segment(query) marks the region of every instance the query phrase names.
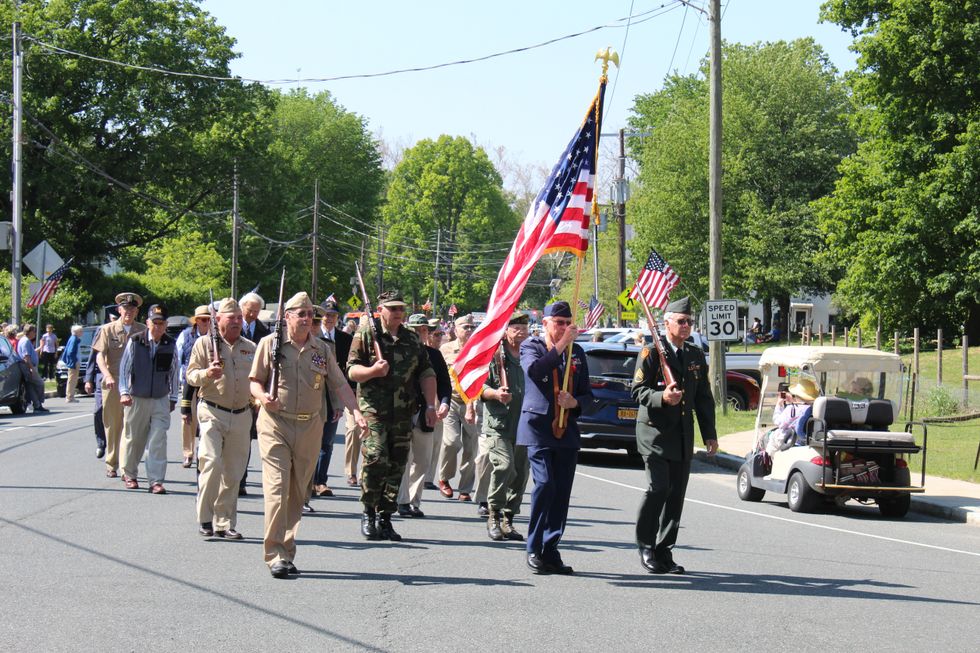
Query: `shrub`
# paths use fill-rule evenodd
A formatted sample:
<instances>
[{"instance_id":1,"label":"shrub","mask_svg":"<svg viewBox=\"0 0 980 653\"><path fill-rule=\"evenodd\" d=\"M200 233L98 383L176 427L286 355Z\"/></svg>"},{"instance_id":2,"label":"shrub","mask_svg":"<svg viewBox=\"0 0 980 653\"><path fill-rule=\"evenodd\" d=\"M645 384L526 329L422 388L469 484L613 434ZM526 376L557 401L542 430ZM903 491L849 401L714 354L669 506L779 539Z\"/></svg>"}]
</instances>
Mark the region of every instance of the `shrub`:
<instances>
[{"instance_id":1,"label":"shrub","mask_svg":"<svg viewBox=\"0 0 980 653\"><path fill-rule=\"evenodd\" d=\"M946 386L935 386L928 391L924 404L924 415L934 417L942 417L957 414L960 408L959 403L957 400Z\"/></svg>"}]
</instances>

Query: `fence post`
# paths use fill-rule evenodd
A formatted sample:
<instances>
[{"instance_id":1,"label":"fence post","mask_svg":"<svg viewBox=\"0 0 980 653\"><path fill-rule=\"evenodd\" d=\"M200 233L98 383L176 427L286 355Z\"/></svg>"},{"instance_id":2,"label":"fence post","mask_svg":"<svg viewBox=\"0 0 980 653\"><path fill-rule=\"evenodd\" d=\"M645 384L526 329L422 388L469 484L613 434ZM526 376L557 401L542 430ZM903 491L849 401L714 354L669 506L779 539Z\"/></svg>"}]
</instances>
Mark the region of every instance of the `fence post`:
<instances>
[{"instance_id":1,"label":"fence post","mask_svg":"<svg viewBox=\"0 0 980 653\"><path fill-rule=\"evenodd\" d=\"M881 351L881 329L880 327L876 329L875 349Z\"/></svg>"},{"instance_id":2,"label":"fence post","mask_svg":"<svg viewBox=\"0 0 980 653\"><path fill-rule=\"evenodd\" d=\"M896 331L894 335L894 352L897 356L900 352L899 345L899 339L900 335L898 331Z\"/></svg>"},{"instance_id":3,"label":"fence post","mask_svg":"<svg viewBox=\"0 0 980 653\"><path fill-rule=\"evenodd\" d=\"M747 314L743 321L743 339L744 351L747 352L748 348L748 335L749 333L748 318Z\"/></svg>"},{"instance_id":4,"label":"fence post","mask_svg":"<svg viewBox=\"0 0 980 653\"><path fill-rule=\"evenodd\" d=\"M920 335L919 328L915 327L913 331L913 372L915 376L915 385L914 392L918 392L920 364L919 358L920 352Z\"/></svg>"},{"instance_id":5,"label":"fence post","mask_svg":"<svg viewBox=\"0 0 980 653\"><path fill-rule=\"evenodd\" d=\"M818 328L818 337L819 345L822 346L824 345L824 335L823 324L821 323Z\"/></svg>"},{"instance_id":6,"label":"fence post","mask_svg":"<svg viewBox=\"0 0 980 653\"><path fill-rule=\"evenodd\" d=\"M861 348L862 346L862 334L861 327L859 326L857 327L856 328L856 344L857 348Z\"/></svg>"},{"instance_id":7,"label":"fence post","mask_svg":"<svg viewBox=\"0 0 980 653\"><path fill-rule=\"evenodd\" d=\"M940 387L943 383L943 362L942 355L943 351L942 334L942 330L940 327L937 331L937 382Z\"/></svg>"},{"instance_id":8,"label":"fence post","mask_svg":"<svg viewBox=\"0 0 980 653\"><path fill-rule=\"evenodd\" d=\"M849 328L844 326L843 341L844 341L843 346L848 348L849 344Z\"/></svg>"},{"instance_id":9,"label":"fence post","mask_svg":"<svg viewBox=\"0 0 980 653\"><path fill-rule=\"evenodd\" d=\"M962 403L964 410L968 407L969 400L968 381L967 377L969 372L968 369L968 336L964 333L962 337L962 371L963 375L962 388Z\"/></svg>"},{"instance_id":10,"label":"fence post","mask_svg":"<svg viewBox=\"0 0 980 653\"><path fill-rule=\"evenodd\" d=\"M831 325L830 329L832 330L830 332L831 336L831 346L836 346L836 325Z\"/></svg>"}]
</instances>

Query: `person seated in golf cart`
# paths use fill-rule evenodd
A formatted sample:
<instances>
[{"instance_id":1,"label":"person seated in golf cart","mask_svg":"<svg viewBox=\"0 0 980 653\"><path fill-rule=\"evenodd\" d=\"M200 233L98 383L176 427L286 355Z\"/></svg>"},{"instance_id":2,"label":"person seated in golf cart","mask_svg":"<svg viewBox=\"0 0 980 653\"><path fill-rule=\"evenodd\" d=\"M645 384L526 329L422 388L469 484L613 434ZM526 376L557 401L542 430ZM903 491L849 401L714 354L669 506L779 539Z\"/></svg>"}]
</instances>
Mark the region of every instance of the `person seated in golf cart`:
<instances>
[{"instance_id":1,"label":"person seated in golf cart","mask_svg":"<svg viewBox=\"0 0 980 653\"><path fill-rule=\"evenodd\" d=\"M806 425L812 414L813 404L820 393L816 385L811 379L801 378L786 391L781 392L774 411L773 420L774 428L770 430L766 437L765 450L771 454L791 442L796 446L804 446L806 442Z\"/></svg>"}]
</instances>

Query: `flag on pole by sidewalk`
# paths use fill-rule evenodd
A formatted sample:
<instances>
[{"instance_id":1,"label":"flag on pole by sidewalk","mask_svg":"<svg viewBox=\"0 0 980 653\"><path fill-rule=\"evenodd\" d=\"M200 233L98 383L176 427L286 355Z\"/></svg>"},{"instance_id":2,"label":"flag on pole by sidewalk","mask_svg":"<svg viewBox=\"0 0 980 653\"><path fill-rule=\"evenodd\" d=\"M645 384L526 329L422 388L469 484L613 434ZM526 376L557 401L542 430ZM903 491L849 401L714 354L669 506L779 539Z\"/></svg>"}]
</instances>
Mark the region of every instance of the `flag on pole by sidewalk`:
<instances>
[{"instance_id":1,"label":"flag on pole by sidewalk","mask_svg":"<svg viewBox=\"0 0 980 653\"><path fill-rule=\"evenodd\" d=\"M605 310L603 303L598 300L596 296L593 295L589 303L585 324L585 331L594 328L598 323Z\"/></svg>"},{"instance_id":2,"label":"flag on pole by sidewalk","mask_svg":"<svg viewBox=\"0 0 980 653\"><path fill-rule=\"evenodd\" d=\"M580 308L584 311L587 311L589 308L589 304L584 301L585 300L579 299L578 299L577 303Z\"/></svg>"},{"instance_id":3,"label":"flag on pole by sidewalk","mask_svg":"<svg viewBox=\"0 0 980 653\"><path fill-rule=\"evenodd\" d=\"M35 308L45 303L56 291L62 278L69 268L73 259L73 257L58 268L44 281L39 289L29 300L27 304L27 308Z\"/></svg>"},{"instance_id":4,"label":"flag on pole by sidewalk","mask_svg":"<svg viewBox=\"0 0 980 653\"><path fill-rule=\"evenodd\" d=\"M653 249L643 269L640 273L634 288L630 295L630 299L639 299L641 289L650 307L663 309L667 307L670 291L679 283L680 278L667 262Z\"/></svg>"},{"instance_id":5,"label":"flag on pole by sidewalk","mask_svg":"<svg viewBox=\"0 0 980 653\"><path fill-rule=\"evenodd\" d=\"M566 147L543 187L532 204L498 275L489 300L486 316L461 350L451 369L454 384L465 401L470 402L478 396L488 375L489 365L524 290L534 266L543 255L550 252L565 251L581 257L588 248L589 226L595 185L598 138L601 127L602 105L606 81L603 75L596 94L589 107L582 123Z\"/></svg>"}]
</instances>

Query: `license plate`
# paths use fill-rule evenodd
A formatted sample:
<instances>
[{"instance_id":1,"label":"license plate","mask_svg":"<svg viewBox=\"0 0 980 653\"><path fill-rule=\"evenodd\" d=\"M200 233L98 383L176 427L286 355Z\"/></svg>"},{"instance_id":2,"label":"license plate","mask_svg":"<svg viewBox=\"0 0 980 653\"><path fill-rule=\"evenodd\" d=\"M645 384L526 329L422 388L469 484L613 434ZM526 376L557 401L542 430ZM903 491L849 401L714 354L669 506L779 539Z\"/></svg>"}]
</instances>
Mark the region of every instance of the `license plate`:
<instances>
[{"instance_id":1,"label":"license plate","mask_svg":"<svg viewBox=\"0 0 980 653\"><path fill-rule=\"evenodd\" d=\"M636 420L638 413L638 408L629 408L619 407L617 413L618 419L623 420Z\"/></svg>"}]
</instances>

